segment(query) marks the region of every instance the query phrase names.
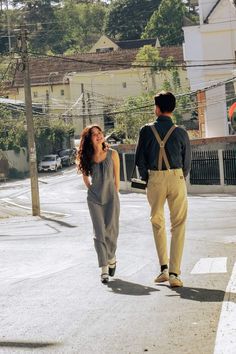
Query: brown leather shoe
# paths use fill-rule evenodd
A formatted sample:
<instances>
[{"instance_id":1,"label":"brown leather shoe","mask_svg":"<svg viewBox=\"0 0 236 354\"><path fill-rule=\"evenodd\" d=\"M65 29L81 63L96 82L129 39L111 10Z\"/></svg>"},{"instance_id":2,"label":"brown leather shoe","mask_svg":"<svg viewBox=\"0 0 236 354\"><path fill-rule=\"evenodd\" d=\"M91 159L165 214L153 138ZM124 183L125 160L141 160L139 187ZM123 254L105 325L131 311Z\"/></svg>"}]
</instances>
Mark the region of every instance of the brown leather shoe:
<instances>
[{"instance_id":1,"label":"brown leather shoe","mask_svg":"<svg viewBox=\"0 0 236 354\"><path fill-rule=\"evenodd\" d=\"M171 287L183 287L183 283L179 277L172 274L169 277L169 283Z\"/></svg>"},{"instance_id":2,"label":"brown leather shoe","mask_svg":"<svg viewBox=\"0 0 236 354\"><path fill-rule=\"evenodd\" d=\"M158 275L154 280L154 282L159 283L164 282L169 280L169 274L168 269L166 269Z\"/></svg>"}]
</instances>

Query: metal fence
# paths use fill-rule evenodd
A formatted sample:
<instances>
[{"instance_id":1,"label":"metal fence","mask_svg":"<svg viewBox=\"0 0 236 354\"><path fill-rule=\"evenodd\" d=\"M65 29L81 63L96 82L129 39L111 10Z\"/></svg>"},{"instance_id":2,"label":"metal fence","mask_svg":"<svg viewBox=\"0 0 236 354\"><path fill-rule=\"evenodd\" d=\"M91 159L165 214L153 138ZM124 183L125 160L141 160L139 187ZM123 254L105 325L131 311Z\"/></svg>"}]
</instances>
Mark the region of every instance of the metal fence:
<instances>
[{"instance_id":1,"label":"metal fence","mask_svg":"<svg viewBox=\"0 0 236 354\"><path fill-rule=\"evenodd\" d=\"M236 185L236 150L228 150L204 151L192 150L192 161L190 174L189 181L191 185ZM131 176L134 166L134 161L135 155L132 153L126 153L120 154L121 166L121 181L130 181ZM137 175L137 171L135 171L135 178Z\"/></svg>"},{"instance_id":2,"label":"metal fence","mask_svg":"<svg viewBox=\"0 0 236 354\"><path fill-rule=\"evenodd\" d=\"M220 173L219 160L218 151L192 151L192 161L190 175L190 184L194 185L220 185Z\"/></svg>"},{"instance_id":3,"label":"metal fence","mask_svg":"<svg viewBox=\"0 0 236 354\"><path fill-rule=\"evenodd\" d=\"M227 185L236 185L236 150L227 150L223 151L223 158L224 176L224 183Z\"/></svg>"},{"instance_id":4,"label":"metal fence","mask_svg":"<svg viewBox=\"0 0 236 354\"><path fill-rule=\"evenodd\" d=\"M135 158L135 154L131 153L126 153L124 154L120 154L121 167L120 171L120 175L121 181L130 181L131 177L135 177L137 177L137 169L135 169L134 174L133 176L132 175L134 168Z\"/></svg>"}]
</instances>

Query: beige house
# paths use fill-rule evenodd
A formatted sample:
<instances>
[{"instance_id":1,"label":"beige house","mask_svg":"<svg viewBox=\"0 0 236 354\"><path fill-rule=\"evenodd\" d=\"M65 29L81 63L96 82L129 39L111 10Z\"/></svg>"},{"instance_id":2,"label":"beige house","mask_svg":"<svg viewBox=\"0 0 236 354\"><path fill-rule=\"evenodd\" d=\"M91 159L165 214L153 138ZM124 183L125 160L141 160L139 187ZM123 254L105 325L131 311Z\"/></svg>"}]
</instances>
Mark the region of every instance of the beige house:
<instances>
[{"instance_id":1,"label":"beige house","mask_svg":"<svg viewBox=\"0 0 236 354\"><path fill-rule=\"evenodd\" d=\"M158 38L152 39L127 40L123 41L116 41L112 39L105 35L102 35L99 40L95 43L93 47L91 48L90 53L98 53L115 51L120 50L133 49L137 49L142 47L145 45L150 45L154 47L160 47L160 44Z\"/></svg>"},{"instance_id":2,"label":"beige house","mask_svg":"<svg viewBox=\"0 0 236 354\"><path fill-rule=\"evenodd\" d=\"M90 53L83 53L68 57L53 57L31 58L30 63L31 82L32 92L32 101L41 103L44 107L45 111L52 117L60 117L67 121L72 120L75 127L76 136L79 136L84 126L92 122L96 122L102 125L106 130L111 126L111 118L108 114L118 109L124 98L140 95L144 93L160 89L165 79L169 80L168 73L163 73L151 74L150 68L135 67L133 64L139 48L149 42L149 45L156 46L157 40L145 40L114 42L105 36L102 36L99 41L95 44ZM9 98L20 100L24 100L23 78L21 71L17 73L10 91ZM159 47L160 56L164 58L171 56L178 62L183 62L183 54L182 47ZM180 68L180 74L181 82L184 87L188 86L185 69ZM114 48L107 51L103 48ZM121 49L123 45L127 49Z\"/></svg>"}]
</instances>

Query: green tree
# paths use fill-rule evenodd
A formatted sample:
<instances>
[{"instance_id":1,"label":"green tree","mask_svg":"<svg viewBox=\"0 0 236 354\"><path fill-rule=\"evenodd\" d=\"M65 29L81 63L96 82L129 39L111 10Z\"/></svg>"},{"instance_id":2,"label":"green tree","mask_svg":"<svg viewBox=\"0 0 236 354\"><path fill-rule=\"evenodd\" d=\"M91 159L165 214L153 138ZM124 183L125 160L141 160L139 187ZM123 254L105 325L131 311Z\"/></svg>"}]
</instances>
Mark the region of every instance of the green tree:
<instances>
[{"instance_id":1,"label":"green tree","mask_svg":"<svg viewBox=\"0 0 236 354\"><path fill-rule=\"evenodd\" d=\"M44 118L40 117L40 119L36 118L34 119L35 131L35 137L37 153L38 159L43 155L50 152L54 152L62 148L64 140L68 141L70 137L74 132L73 128L71 124L67 124L60 119L55 118L55 119L50 118L50 123L46 117Z\"/></svg>"},{"instance_id":2,"label":"green tree","mask_svg":"<svg viewBox=\"0 0 236 354\"><path fill-rule=\"evenodd\" d=\"M31 51L44 54L49 52L56 54L71 53L88 50L91 46L101 36L105 14L108 6L106 3L98 1L46 0L12 0L11 3L13 7L12 13L14 13L14 17L12 21L12 27L18 27L24 18L24 23L29 32L29 47ZM7 50L7 38L4 38L2 48L3 52Z\"/></svg>"},{"instance_id":3,"label":"green tree","mask_svg":"<svg viewBox=\"0 0 236 354\"><path fill-rule=\"evenodd\" d=\"M55 32L56 19L55 14L56 5L60 4L62 2L59 0L29 0L25 1L19 0L13 0L12 3L20 15L20 20L24 19L24 23L31 34L29 35L30 41L30 47L34 50L38 52L44 53L49 50L51 46L55 41L55 37L57 37L57 32Z\"/></svg>"},{"instance_id":4,"label":"green tree","mask_svg":"<svg viewBox=\"0 0 236 354\"><path fill-rule=\"evenodd\" d=\"M21 115L16 119L12 118L12 115L10 110L4 105L0 105L0 149L3 150L12 150L19 151L21 146L22 147L26 147L27 143L26 132L24 128L24 120L23 115Z\"/></svg>"},{"instance_id":5,"label":"green tree","mask_svg":"<svg viewBox=\"0 0 236 354\"><path fill-rule=\"evenodd\" d=\"M7 29L7 22L6 15L4 11L0 11L0 23L2 24L0 28L0 54L6 53L8 50L8 46Z\"/></svg>"},{"instance_id":6,"label":"green tree","mask_svg":"<svg viewBox=\"0 0 236 354\"><path fill-rule=\"evenodd\" d=\"M140 128L145 124L154 121L152 94L148 93L150 94L146 94L136 97L130 97L124 100L124 104L120 108L121 113L115 115L115 129L112 130L116 136L120 136L125 137L124 140L125 143L135 143L137 140Z\"/></svg>"},{"instance_id":7,"label":"green tree","mask_svg":"<svg viewBox=\"0 0 236 354\"><path fill-rule=\"evenodd\" d=\"M52 51L59 53L72 53L80 51L87 51L92 45L99 38L102 33L102 29L104 17L106 12L106 7L102 4L75 4L72 2L68 2L63 8L57 9L55 13L56 19L56 25L57 29L58 37L51 47Z\"/></svg>"},{"instance_id":8,"label":"green tree","mask_svg":"<svg viewBox=\"0 0 236 354\"><path fill-rule=\"evenodd\" d=\"M2 6L0 12L0 54L2 53L4 54L9 52L9 48L13 52L16 47L16 42L17 36L15 31L20 28L20 25L25 24L25 11L21 8L15 7L16 5L13 1L7 0L9 1L2 0ZM7 10L6 4L8 1L8 8Z\"/></svg>"},{"instance_id":9,"label":"green tree","mask_svg":"<svg viewBox=\"0 0 236 354\"><path fill-rule=\"evenodd\" d=\"M160 55L159 49L155 48L150 45L143 46L145 47L140 48L136 56L135 62L132 64L137 65L141 65L148 66L146 70L150 70L151 77L152 81L152 85L153 91L156 91L157 86L156 85L156 74L162 75L167 82L168 78L168 74L174 64L174 60L171 56L166 59L162 58Z\"/></svg>"},{"instance_id":10,"label":"green tree","mask_svg":"<svg viewBox=\"0 0 236 354\"><path fill-rule=\"evenodd\" d=\"M142 35L142 38L158 37L161 46L182 45L184 39L182 30L183 24L184 16L188 17L188 12L186 7L184 3L180 0L166 0L162 1L158 9L154 12L149 21Z\"/></svg>"},{"instance_id":11,"label":"green tree","mask_svg":"<svg viewBox=\"0 0 236 354\"><path fill-rule=\"evenodd\" d=\"M34 116L34 126L35 136L37 155L38 158L44 154L53 152L62 147L65 140L69 140L70 136L73 135L74 130L72 124L66 124L63 120L59 119L54 119L50 118L50 122L47 117L38 116ZM25 115L23 112L19 114L17 118L12 116L12 112L4 105L0 105L0 149L5 151L6 150L12 150L19 151L23 147L27 147L27 136Z\"/></svg>"},{"instance_id":12,"label":"green tree","mask_svg":"<svg viewBox=\"0 0 236 354\"><path fill-rule=\"evenodd\" d=\"M197 3L191 0L185 0L185 2L184 2L186 6L188 12L188 16L190 20L191 20L195 23L199 22L199 16L198 7Z\"/></svg>"},{"instance_id":13,"label":"green tree","mask_svg":"<svg viewBox=\"0 0 236 354\"><path fill-rule=\"evenodd\" d=\"M108 35L118 40L126 40L139 39L146 25L152 14L158 7L161 1L162 0L116 0L109 5L108 12L105 19L104 28L104 32Z\"/></svg>"},{"instance_id":14,"label":"green tree","mask_svg":"<svg viewBox=\"0 0 236 354\"><path fill-rule=\"evenodd\" d=\"M165 61L164 59L160 57L159 49L155 48L150 45L146 45L139 49L139 50L136 56L134 65L135 64L140 65L138 64L150 66L151 73L152 72L156 72L162 70L165 65Z\"/></svg>"},{"instance_id":15,"label":"green tree","mask_svg":"<svg viewBox=\"0 0 236 354\"><path fill-rule=\"evenodd\" d=\"M124 140L125 143L136 143L137 141L140 128L144 125L152 122L156 119L154 113L154 105L153 94L149 93L150 94L143 95L136 97L131 97L125 100L123 105L119 108L122 113L115 115L115 129L113 129L114 135L119 136L125 137ZM173 121L178 125L184 125L183 115L187 113L190 120L193 110L194 112L194 106L193 102L194 98L187 92L185 95L178 93L180 86L176 92L171 81L166 81L161 89L173 92L176 96L176 108L173 114Z\"/></svg>"}]
</instances>

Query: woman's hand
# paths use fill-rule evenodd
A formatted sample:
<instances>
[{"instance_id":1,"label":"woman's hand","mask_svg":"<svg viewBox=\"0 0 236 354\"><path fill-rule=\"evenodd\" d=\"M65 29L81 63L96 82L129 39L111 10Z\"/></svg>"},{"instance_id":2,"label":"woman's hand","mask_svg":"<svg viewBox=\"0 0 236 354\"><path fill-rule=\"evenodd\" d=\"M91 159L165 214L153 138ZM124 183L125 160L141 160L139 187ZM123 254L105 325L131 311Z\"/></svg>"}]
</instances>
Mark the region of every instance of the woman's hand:
<instances>
[{"instance_id":1,"label":"woman's hand","mask_svg":"<svg viewBox=\"0 0 236 354\"><path fill-rule=\"evenodd\" d=\"M84 183L88 189L91 187L91 184L89 176L83 175L83 179Z\"/></svg>"},{"instance_id":2,"label":"woman's hand","mask_svg":"<svg viewBox=\"0 0 236 354\"><path fill-rule=\"evenodd\" d=\"M114 180L116 191L119 192L120 186L120 161L118 152L116 150L112 150L112 157L114 169Z\"/></svg>"}]
</instances>

